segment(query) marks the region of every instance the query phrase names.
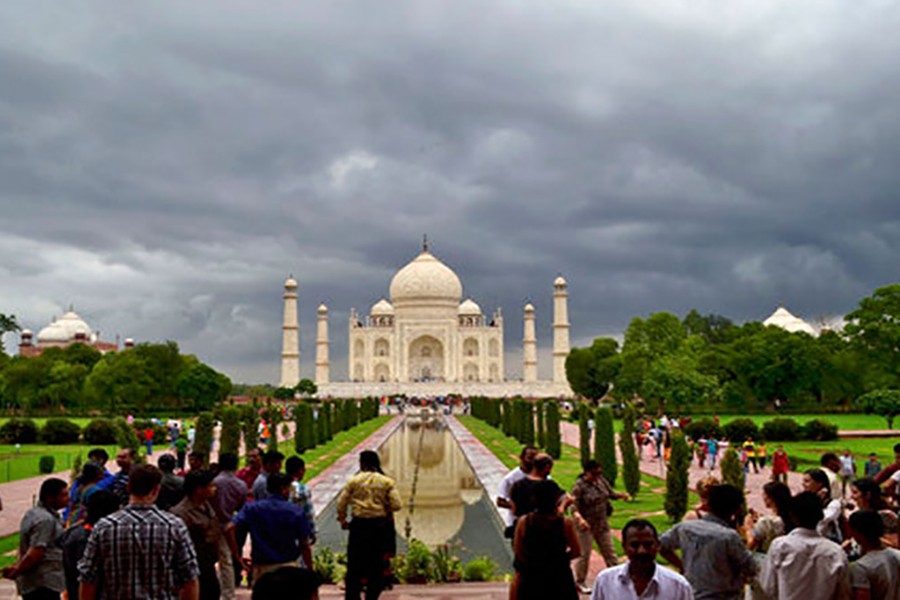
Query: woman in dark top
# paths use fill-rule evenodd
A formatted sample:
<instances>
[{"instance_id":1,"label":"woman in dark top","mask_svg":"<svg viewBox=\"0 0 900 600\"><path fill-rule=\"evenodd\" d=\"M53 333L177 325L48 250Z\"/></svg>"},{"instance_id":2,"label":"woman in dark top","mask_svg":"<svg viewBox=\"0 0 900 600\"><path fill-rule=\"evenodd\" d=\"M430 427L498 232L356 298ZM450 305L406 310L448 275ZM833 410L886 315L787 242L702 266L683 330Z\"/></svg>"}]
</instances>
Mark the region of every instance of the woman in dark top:
<instances>
[{"instance_id":1,"label":"woman in dark top","mask_svg":"<svg viewBox=\"0 0 900 600\"><path fill-rule=\"evenodd\" d=\"M514 539L515 567L516 571L511 598L518 600L543 600L547 598L563 600L577 600L578 596L569 562L581 554L575 525L571 519L560 514L558 508L558 486L551 481L540 481L533 487L535 511L522 517L517 522Z\"/></svg>"}]
</instances>

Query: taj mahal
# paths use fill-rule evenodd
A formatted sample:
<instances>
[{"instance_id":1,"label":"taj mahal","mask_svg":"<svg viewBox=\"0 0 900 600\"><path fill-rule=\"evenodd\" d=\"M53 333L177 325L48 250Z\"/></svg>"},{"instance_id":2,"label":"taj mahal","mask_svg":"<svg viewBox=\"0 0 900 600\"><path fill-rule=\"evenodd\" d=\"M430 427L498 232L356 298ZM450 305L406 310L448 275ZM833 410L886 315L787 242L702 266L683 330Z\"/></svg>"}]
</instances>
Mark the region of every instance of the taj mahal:
<instances>
[{"instance_id":1,"label":"taj mahal","mask_svg":"<svg viewBox=\"0 0 900 600\"><path fill-rule=\"evenodd\" d=\"M487 317L472 298L464 298L462 282L456 273L430 252L426 238L420 254L394 274L389 287L389 299L381 298L364 316L350 309L348 328L348 381L334 382L330 378L328 306L321 304L317 310L315 379L320 397L356 397L404 394L408 396L436 396L450 394L501 396L572 396L565 374L565 360L569 352L568 287L565 278L557 277L553 284L553 375L551 380L539 380L534 306L528 302L523 308L523 376L521 380L507 380L504 367L504 317L499 307ZM281 387L292 387L298 383L300 370L298 314L298 282L291 276L284 283L284 317L282 331Z\"/></svg>"}]
</instances>

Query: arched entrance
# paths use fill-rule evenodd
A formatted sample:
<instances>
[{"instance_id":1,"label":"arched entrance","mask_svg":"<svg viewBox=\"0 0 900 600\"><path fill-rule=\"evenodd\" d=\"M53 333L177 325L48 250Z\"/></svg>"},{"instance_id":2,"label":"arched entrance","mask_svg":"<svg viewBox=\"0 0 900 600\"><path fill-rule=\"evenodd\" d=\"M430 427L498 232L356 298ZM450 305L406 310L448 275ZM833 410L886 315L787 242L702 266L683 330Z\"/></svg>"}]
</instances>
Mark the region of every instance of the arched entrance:
<instances>
[{"instance_id":1,"label":"arched entrance","mask_svg":"<svg viewBox=\"0 0 900 600\"><path fill-rule=\"evenodd\" d=\"M432 336L425 335L417 338L409 345L408 355L409 380L414 381L445 381L444 360L444 348L442 342Z\"/></svg>"}]
</instances>

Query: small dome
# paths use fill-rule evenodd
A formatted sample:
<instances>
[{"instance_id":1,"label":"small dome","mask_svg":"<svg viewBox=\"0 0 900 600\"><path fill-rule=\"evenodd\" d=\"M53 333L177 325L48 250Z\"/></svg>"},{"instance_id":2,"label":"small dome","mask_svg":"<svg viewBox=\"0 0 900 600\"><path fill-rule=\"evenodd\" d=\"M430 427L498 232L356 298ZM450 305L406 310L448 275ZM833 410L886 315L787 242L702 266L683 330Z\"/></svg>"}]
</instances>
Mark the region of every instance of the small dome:
<instances>
[{"instance_id":1,"label":"small dome","mask_svg":"<svg viewBox=\"0 0 900 600\"><path fill-rule=\"evenodd\" d=\"M388 316L394 314L394 307L386 299L382 298L378 302L374 304L370 310L370 315L375 316Z\"/></svg>"},{"instance_id":2,"label":"small dome","mask_svg":"<svg viewBox=\"0 0 900 600\"><path fill-rule=\"evenodd\" d=\"M320 314L326 313L329 311L328 310L327 306L323 303L322 304L321 303L316 311Z\"/></svg>"},{"instance_id":3,"label":"small dome","mask_svg":"<svg viewBox=\"0 0 900 600\"><path fill-rule=\"evenodd\" d=\"M794 315L782 306L779 306L774 313L762 323L766 326L775 326L790 332L801 332L816 336L815 329L802 319Z\"/></svg>"},{"instance_id":4,"label":"small dome","mask_svg":"<svg viewBox=\"0 0 900 600\"><path fill-rule=\"evenodd\" d=\"M70 341L80 334L86 338L90 338L92 334L91 328L73 311L69 311L41 330L38 334L38 341L47 342L66 342Z\"/></svg>"},{"instance_id":5,"label":"small dome","mask_svg":"<svg viewBox=\"0 0 900 600\"><path fill-rule=\"evenodd\" d=\"M459 305L458 314L466 316L479 316L483 314L478 304L469 298L464 301Z\"/></svg>"},{"instance_id":6,"label":"small dome","mask_svg":"<svg viewBox=\"0 0 900 600\"><path fill-rule=\"evenodd\" d=\"M297 289L298 287L298 282L291 276L290 276L285 280L284 285L285 289Z\"/></svg>"},{"instance_id":7,"label":"small dome","mask_svg":"<svg viewBox=\"0 0 900 600\"><path fill-rule=\"evenodd\" d=\"M21 333L22 337L31 337L33 334L32 330L26 328L21 331Z\"/></svg>"},{"instance_id":8,"label":"small dome","mask_svg":"<svg viewBox=\"0 0 900 600\"><path fill-rule=\"evenodd\" d=\"M400 301L431 300L445 300L459 303L462 296L462 284L456 273L426 250L421 253L412 261L397 272L390 283L390 296L393 303Z\"/></svg>"},{"instance_id":9,"label":"small dome","mask_svg":"<svg viewBox=\"0 0 900 600\"><path fill-rule=\"evenodd\" d=\"M527 303L524 308L525 313L531 313L535 312L535 308L532 303Z\"/></svg>"},{"instance_id":10,"label":"small dome","mask_svg":"<svg viewBox=\"0 0 900 600\"><path fill-rule=\"evenodd\" d=\"M554 281L554 286L566 286L567 282L562 276L558 276Z\"/></svg>"}]
</instances>

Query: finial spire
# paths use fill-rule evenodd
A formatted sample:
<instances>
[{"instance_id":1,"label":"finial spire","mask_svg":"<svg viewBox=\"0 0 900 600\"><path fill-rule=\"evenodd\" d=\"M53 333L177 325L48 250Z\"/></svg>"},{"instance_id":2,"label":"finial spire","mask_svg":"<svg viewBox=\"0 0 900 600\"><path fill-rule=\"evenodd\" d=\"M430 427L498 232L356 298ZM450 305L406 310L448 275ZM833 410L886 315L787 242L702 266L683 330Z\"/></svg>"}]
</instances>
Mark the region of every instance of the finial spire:
<instances>
[{"instance_id":1,"label":"finial spire","mask_svg":"<svg viewBox=\"0 0 900 600\"><path fill-rule=\"evenodd\" d=\"M423 234L423 252L428 252L429 250L429 245L428 241L427 234Z\"/></svg>"}]
</instances>

